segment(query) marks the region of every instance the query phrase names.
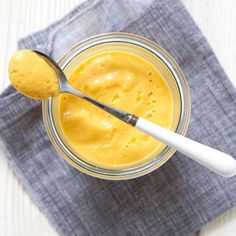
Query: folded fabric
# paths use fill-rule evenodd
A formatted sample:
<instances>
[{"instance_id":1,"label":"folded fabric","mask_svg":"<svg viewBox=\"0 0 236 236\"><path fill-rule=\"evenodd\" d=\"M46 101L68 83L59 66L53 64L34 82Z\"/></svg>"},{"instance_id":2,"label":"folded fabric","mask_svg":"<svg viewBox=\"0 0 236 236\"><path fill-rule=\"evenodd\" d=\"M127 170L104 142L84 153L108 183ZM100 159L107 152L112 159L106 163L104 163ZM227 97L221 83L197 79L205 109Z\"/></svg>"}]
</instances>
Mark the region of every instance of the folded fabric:
<instances>
[{"instance_id":1,"label":"folded fabric","mask_svg":"<svg viewBox=\"0 0 236 236\"><path fill-rule=\"evenodd\" d=\"M228 178L220 177L196 163L177 153L163 166L149 175L128 181L107 181L94 178L80 172L67 164L54 149L46 134L42 120L40 102L30 100L22 96L10 86L0 96L0 137L8 153L9 163L16 175L35 202L45 214L60 234L65 236L82 235L172 235L187 235L199 229L206 223L236 203L236 177ZM61 20L41 31L19 41L19 48L27 48L40 50L52 55L56 60L60 57L75 43L87 37L95 34L113 31L123 31L142 35L156 42L164 48L173 56L184 72L190 88L192 103L192 114L187 136L232 155L236 155L236 92L218 62L207 42L181 3L177 0L94 0L89 0L76 8Z\"/></svg>"}]
</instances>

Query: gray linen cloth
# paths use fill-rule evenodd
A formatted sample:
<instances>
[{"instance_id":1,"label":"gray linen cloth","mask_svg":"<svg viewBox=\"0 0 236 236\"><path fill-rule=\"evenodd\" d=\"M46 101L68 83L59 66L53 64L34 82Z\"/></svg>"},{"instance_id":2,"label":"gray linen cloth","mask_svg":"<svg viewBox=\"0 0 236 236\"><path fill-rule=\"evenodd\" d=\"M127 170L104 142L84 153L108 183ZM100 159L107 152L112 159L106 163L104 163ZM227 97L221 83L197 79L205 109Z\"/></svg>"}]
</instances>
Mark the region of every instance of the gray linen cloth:
<instances>
[{"instance_id":1,"label":"gray linen cloth","mask_svg":"<svg viewBox=\"0 0 236 236\"><path fill-rule=\"evenodd\" d=\"M9 163L26 190L55 227L60 235L70 236L77 235L151 235L182 235L187 235L199 229L206 223L236 203L236 178L226 178L218 176L177 152L164 166L150 174L134 180L113 182L94 178L80 172L69 165L60 157L51 144L45 132L42 120L40 103L23 97L10 86L0 97L0 135L8 154ZM19 48L28 48L41 50L50 54L57 59L76 42L94 34L112 31L123 31L142 35L155 41L167 50L176 60L185 73L190 88L192 100L192 114L187 136L236 156L236 95L235 90L225 74L206 40L195 24L186 10L178 0L116 0L96 0L85 2L58 22L39 32L19 41Z\"/></svg>"}]
</instances>

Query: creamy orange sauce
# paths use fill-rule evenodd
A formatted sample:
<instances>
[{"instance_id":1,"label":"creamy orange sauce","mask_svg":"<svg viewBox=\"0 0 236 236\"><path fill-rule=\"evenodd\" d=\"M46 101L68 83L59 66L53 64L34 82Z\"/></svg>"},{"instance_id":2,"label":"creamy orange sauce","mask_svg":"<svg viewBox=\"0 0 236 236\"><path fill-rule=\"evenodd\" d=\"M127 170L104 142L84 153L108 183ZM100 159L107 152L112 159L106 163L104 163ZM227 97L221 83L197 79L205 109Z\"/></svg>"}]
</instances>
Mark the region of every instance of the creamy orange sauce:
<instances>
[{"instance_id":1,"label":"creamy orange sauce","mask_svg":"<svg viewBox=\"0 0 236 236\"><path fill-rule=\"evenodd\" d=\"M172 123L173 115L173 100L169 89L167 85L160 74L150 63L135 55L123 52L111 52L100 54L91 58L79 65L77 69L69 76L69 82L73 87L90 96L98 100L106 103L154 122L166 128L170 128ZM128 125L91 104L75 96L68 94L60 94L60 121L63 133L67 140L75 151L80 154L83 160L96 166L112 169L120 169L133 167L141 164L147 161L162 150L161 143L147 135Z\"/></svg>"},{"instance_id":2,"label":"creamy orange sauce","mask_svg":"<svg viewBox=\"0 0 236 236\"><path fill-rule=\"evenodd\" d=\"M59 95L59 85L58 81L57 76L52 67L39 55L37 53L30 50L17 50L13 55L10 60L9 65L9 77L11 81L13 86L20 92L26 96L35 99L47 99L50 97L54 97Z\"/></svg>"}]
</instances>

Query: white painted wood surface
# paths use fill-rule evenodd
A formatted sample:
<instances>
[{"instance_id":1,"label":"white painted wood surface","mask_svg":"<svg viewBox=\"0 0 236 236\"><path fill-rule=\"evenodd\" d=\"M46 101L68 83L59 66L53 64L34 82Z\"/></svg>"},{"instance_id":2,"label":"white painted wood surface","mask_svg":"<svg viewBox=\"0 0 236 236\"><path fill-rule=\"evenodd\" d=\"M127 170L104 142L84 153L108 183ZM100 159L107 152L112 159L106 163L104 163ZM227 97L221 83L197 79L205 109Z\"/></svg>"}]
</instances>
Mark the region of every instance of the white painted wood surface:
<instances>
[{"instance_id":1,"label":"white painted wood surface","mask_svg":"<svg viewBox=\"0 0 236 236\"><path fill-rule=\"evenodd\" d=\"M7 76L7 62L11 54L16 48L16 43L17 39L31 33L41 29L62 16L83 0L40 0L36 1L26 0L0 0L0 28L2 32L0 39L1 50L0 63L0 93L9 83ZM0 236L25 236L32 235L37 236L45 235L56 236L57 234L45 217L30 199L28 195L23 189L21 185L7 165L6 156L6 152L1 146L0 151ZM181 0L185 5L209 41L229 77L236 87L236 13L235 15L236 4L236 0ZM229 210L225 213L202 228L198 234L201 236L232 236L236 235L236 207Z\"/></svg>"}]
</instances>

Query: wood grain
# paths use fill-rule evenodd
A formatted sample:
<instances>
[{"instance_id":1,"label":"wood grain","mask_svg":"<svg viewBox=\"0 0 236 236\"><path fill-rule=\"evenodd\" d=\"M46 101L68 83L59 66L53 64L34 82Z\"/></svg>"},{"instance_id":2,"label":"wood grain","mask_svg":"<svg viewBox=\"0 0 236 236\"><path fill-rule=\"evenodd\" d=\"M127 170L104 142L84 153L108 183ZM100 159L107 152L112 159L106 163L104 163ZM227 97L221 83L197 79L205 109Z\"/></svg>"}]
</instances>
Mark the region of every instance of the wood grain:
<instances>
[{"instance_id":1,"label":"wood grain","mask_svg":"<svg viewBox=\"0 0 236 236\"><path fill-rule=\"evenodd\" d=\"M36 1L26 0L0 0L0 26L2 33L0 40L1 49L0 66L0 93L9 83L7 76L7 63L10 56L16 48L16 43L19 38L41 29L61 17L83 0L70 0L66 1L62 0L40 0ZM6 157L7 153L0 143L0 235L9 236L48 235L53 236L57 234L46 218L31 200L28 194L24 190L7 165ZM209 41L218 58L232 82L236 87L236 13L235 15L236 4L236 0L182 0L182 1ZM219 236L223 235L232 236L236 235L236 207L228 211L202 228L198 234L201 236Z\"/></svg>"}]
</instances>

